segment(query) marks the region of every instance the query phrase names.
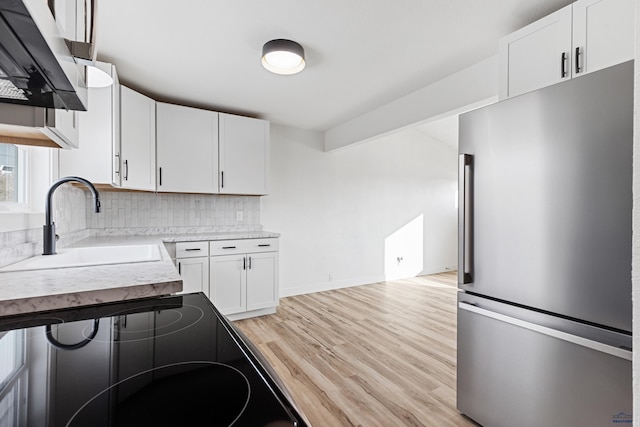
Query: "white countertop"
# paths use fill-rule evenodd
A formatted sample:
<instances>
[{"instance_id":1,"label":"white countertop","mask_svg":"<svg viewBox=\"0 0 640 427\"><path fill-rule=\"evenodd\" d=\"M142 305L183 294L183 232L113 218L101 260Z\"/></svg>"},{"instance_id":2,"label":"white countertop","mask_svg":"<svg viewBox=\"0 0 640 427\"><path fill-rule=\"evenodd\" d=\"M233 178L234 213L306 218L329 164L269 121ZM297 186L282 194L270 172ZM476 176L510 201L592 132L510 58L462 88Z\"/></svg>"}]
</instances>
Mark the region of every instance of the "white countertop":
<instances>
[{"instance_id":1,"label":"white countertop","mask_svg":"<svg viewBox=\"0 0 640 427\"><path fill-rule=\"evenodd\" d=\"M68 268L4 272L0 272L0 316L4 316L134 299L175 293L182 291L182 281L163 243L170 243L182 241L196 241L279 237L279 234L263 231L236 231L234 232L222 232L156 235L138 235L95 237L90 237L77 242L72 246L76 247L157 243L161 249L162 260L158 261Z\"/></svg>"}]
</instances>

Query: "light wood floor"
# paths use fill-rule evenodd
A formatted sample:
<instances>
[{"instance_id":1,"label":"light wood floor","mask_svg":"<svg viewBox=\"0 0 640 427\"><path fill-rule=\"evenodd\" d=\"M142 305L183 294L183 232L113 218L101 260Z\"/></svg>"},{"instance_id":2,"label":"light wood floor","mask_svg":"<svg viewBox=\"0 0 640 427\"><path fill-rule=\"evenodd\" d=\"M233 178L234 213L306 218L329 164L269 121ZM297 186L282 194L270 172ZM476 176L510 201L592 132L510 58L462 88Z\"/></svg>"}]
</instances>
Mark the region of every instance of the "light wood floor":
<instances>
[{"instance_id":1,"label":"light wood floor","mask_svg":"<svg viewBox=\"0 0 640 427\"><path fill-rule=\"evenodd\" d=\"M276 314L234 322L268 359L314 427L335 426L472 426L476 425L455 410L456 316L456 273L434 275L283 298Z\"/></svg>"}]
</instances>

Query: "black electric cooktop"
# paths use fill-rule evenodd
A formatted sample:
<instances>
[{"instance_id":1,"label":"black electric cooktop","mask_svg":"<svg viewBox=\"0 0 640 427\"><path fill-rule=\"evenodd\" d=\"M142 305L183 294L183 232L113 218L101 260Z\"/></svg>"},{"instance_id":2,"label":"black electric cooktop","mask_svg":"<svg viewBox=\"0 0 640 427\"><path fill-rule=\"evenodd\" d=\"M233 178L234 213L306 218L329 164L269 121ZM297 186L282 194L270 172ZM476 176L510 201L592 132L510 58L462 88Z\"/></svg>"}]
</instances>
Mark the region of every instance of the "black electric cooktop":
<instances>
[{"instance_id":1,"label":"black electric cooktop","mask_svg":"<svg viewBox=\"0 0 640 427\"><path fill-rule=\"evenodd\" d=\"M202 293L154 298L0 319L0 426L7 426L227 426L276 427L308 425L260 354L214 307Z\"/></svg>"}]
</instances>

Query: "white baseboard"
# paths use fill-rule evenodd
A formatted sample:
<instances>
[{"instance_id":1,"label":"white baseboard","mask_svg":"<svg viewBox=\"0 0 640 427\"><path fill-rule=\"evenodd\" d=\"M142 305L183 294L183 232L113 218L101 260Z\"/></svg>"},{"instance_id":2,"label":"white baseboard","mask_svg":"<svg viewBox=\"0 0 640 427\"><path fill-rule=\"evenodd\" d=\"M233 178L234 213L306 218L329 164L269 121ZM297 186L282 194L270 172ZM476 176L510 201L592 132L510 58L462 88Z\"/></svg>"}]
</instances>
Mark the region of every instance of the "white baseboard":
<instances>
[{"instance_id":1,"label":"white baseboard","mask_svg":"<svg viewBox=\"0 0 640 427\"><path fill-rule=\"evenodd\" d=\"M280 297L284 297L300 295L324 291L344 288L380 282L385 280L384 276L372 276L370 277L356 278L352 279L323 282L319 283L307 284L301 286L282 288L280 288Z\"/></svg>"}]
</instances>

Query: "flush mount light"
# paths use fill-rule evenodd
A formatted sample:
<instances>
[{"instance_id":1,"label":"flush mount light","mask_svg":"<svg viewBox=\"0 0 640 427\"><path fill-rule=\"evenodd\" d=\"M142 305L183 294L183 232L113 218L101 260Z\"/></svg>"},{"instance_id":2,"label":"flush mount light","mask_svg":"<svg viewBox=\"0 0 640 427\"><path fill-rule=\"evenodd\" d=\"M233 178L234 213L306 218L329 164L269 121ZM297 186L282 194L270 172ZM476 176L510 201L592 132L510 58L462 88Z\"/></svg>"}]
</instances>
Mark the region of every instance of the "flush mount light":
<instances>
[{"instance_id":1,"label":"flush mount light","mask_svg":"<svg viewBox=\"0 0 640 427\"><path fill-rule=\"evenodd\" d=\"M302 46L294 41L283 39L275 39L264 44L262 51L262 63L265 68L273 73L287 75L295 74L303 70L305 66L305 61L304 50Z\"/></svg>"}]
</instances>

